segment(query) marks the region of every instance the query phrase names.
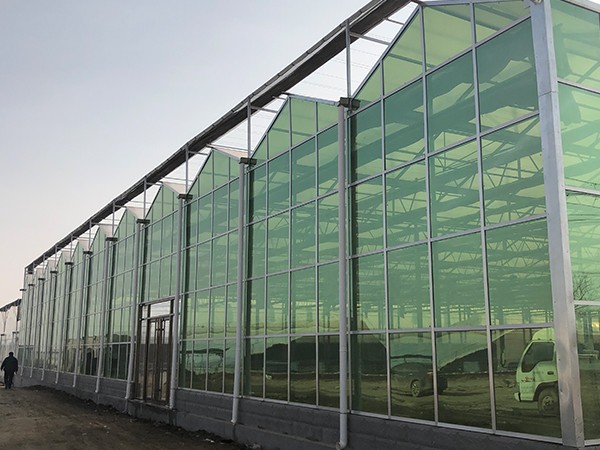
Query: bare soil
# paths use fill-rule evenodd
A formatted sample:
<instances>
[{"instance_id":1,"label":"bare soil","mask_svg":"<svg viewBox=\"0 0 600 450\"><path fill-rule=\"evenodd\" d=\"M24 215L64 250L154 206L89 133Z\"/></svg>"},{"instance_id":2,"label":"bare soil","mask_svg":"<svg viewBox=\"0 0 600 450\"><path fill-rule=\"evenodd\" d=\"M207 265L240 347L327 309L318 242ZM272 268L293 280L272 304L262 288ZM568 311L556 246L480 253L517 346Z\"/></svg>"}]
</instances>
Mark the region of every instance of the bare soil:
<instances>
[{"instance_id":1,"label":"bare soil","mask_svg":"<svg viewBox=\"0 0 600 450\"><path fill-rule=\"evenodd\" d=\"M0 448L19 449L93 450L98 449L177 449L182 448L204 450L240 450L246 447L204 432L190 432L164 424L156 423L133 418L108 407L97 405L90 401L85 401L62 392L40 387L15 388L8 390L1 387L0 392Z\"/></svg>"}]
</instances>

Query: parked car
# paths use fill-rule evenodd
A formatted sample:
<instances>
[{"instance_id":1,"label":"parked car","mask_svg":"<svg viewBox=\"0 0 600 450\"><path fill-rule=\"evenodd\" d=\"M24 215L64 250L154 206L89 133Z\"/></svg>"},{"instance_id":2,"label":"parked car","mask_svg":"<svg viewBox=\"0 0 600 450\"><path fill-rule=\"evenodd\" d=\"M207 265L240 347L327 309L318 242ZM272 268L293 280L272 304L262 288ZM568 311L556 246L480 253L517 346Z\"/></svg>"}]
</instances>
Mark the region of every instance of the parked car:
<instances>
[{"instance_id":1,"label":"parked car","mask_svg":"<svg viewBox=\"0 0 600 450\"><path fill-rule=\"evenodd\" d=\"M401 392L408 393L414 397L418 397L433 394L433 372L431 358L423 355L406 355L399 358L400 362L391 367L391 374L393 386ZM442 374L438 373L437 378L437 391L440 395L447 387L447 378Z\"/></svg>"}]
</instances>

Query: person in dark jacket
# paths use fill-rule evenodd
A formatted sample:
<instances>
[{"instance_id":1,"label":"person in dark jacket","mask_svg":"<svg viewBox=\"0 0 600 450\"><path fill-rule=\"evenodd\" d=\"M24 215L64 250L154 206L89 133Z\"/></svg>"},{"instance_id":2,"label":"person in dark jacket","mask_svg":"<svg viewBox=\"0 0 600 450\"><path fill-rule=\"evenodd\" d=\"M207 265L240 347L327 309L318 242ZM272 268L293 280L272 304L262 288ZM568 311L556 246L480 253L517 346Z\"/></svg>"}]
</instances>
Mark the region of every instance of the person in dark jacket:
<instances>
[{"instance_id":1,"label":"person in dark jacket","mask_svg":"<svg viewBox=\"0 0 600 450\"><path fill-rule=\"evenodd\" d=\"M9 352L9 356L4 359L0 367L0 370L4 370L4 379L5 389L10 389L13 385L13 381L14 373L18 371L18 360L13 356L13 352Z\"/></svg>"}]
</instances>

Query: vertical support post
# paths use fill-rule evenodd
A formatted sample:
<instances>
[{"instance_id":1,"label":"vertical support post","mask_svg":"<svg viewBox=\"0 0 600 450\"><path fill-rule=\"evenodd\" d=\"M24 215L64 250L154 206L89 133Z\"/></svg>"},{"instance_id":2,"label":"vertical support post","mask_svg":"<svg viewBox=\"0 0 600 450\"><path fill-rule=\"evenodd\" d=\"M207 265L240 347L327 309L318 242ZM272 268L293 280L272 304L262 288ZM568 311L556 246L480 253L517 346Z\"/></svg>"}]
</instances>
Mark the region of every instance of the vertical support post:
<instances>
[{"instance_id":1,"label":"vertical support post","mask_svg":"<svg viewBox=\"0 0 600 450\"><path fill-rule=\"evenodd\" d=\"M83 251L83 259L81 271L82 275L81 280L81 287L79 307L77 322L77 337L76 342L77 346L76 351L74 365L73 382L72 387L75 388L77 383L77 378L80 368L81 342L82 327L84 312L84 306L87 288L86 282L90 261L91 251Z\"/></svg>"},{"instance_id":2,"label":"vertical support post","mask_svg":"<svg viewBox=\"0 0 600 450\"><path fill-rule=\"evenodd\" d=\"M130 339L129 348L128 371L126 391L125 400L128 401L132 399L133 387L134 368L136 340L136 335L138 319L138 307L139 303L138 299L139 283L140 251L140 244L142 233L142 227L149 222L143 218L136 221L136 227L134 241L134 261L132 287L132 293L130 309Z\"/></svg>"},{"instance_id":3,"label":"vertical support post","mask_svg":"<svg viewBox=\"0 0 600 450\"><path fill-rule=\"evenodd\" d=\"M169 400L169 408L174 410L176 403L175 398L178 382L178 371L180 330L181 310L181 283L182 255L184 242L183 238L184 208L186 201L191 198L189 194L181 194L177 197L179 201L178 208L177 252L176 257L176 288L173 308L172 337L171 366L170 391Z\"/></svg>"},{"instance_id":4,"label":"vertical support post","mask_svg":"<svg viewBox=\"0 0 600 450\"><path fill-rule=\"evenodd\" d=\"M547 213L548 241L552 290L558 383L562 437L564 445L581 448L584 444L583 415L582 410L576 330L576 322L573 293L565 186L558 89L551 11L551 4L549 0L533 1L526 0L530 7L537 81L546 203Z\"/></svg>"},{"instance_id":5,"label":"vertical support post","mask_svg":"<svg viewBox=\"0 0 600 450\"><path fill-rule=\"evenodd\" d=\"M112 251L115 247L111 244L117 241L117 239L113 237L107 237L105 241L104 254L103 280L102 284L101 303L100 332L100 344L99 357L97 367L95 394L99 394L100 381L104 367L104 352L106 332L106 317L108 313L108 287L111 280L111 271Z\"/></svg>"},{"instance_id":6,"label":"vertical support post","mask_svg":"<svg viewBox=\"0 0 600 450\"><path fill-rule=\"evenodd\" d=\"M43 310L42 306L45 280L45 278L38 278L38 283L39 285L37 293L37 301L35 319L36 317L36 325L33 329L33 336L31 358L30 374L30 378L34 377L33 376L34 356L37 350L39 352L39 344L38 340L42 323L41 317Z\"/></svg>"},{"instance_id":7,"label":"vertical support post","mask_svg":"<svg viewBox=\"0 0 600 450\"><path fill-rule=\"evenodd\" d=\"M47 368L47 364L51 350L51 311L53 312L55 303L57 284L58 286L58 271L52 270L50 272L49 289L49 295L47 301L45 344L42 368L41 381L43 381L45 377L45 373Z\"/></svg>"},{"instance_id":8,"label":"vertical support post","mask_svg":"<svg viewBox=\"0 0 600 450\"><path fill-rule=\"evenodd\" d=\"M62 367L63 351L66 344L66 326L67 318L65 317L66 309L67 297L70 290L73 263L69 261L65 261L65 277L62 297L61 320L61 326L60 331L58 334L58 341L59 349L55 384L58 384L60 372Z\"/></svg>"},{"instance_id":9,"label":"vertical support post","mask_svg":"<svg viewBox=\"0 0 600 450\"><path fill-rule=\"evenodd\" d=\"M19 345L19 334L22 328L21 326L21 322L26 320L25 312L28 303L26 299L27 291L25 287L26 285L26 274L24 278L23 288L20 289L21 295L21 303L17 306L16 329L15 354L17 359L21 358L21 353ZM25 309L22 308L25 306ZM20 313L23 311L23 314ZM22 368L21 371L22 374Z\"/></svg>"},{"instance_id":10,"label":"vertical support post","mask_svg":"<svg viewBox=\"0 0 600 450\"><path fill-rule=\"evenodd\" d=\"M29 282L27 293L27 318L28 324L26 327L26 338L24 344L28 347L28 351L24 355L23 361L21 367L21 376L23 375L25 363L27 358L31 352L31 342L33 321L33 296L35 288L35 284Z\"/></svg>"}]
</instances>

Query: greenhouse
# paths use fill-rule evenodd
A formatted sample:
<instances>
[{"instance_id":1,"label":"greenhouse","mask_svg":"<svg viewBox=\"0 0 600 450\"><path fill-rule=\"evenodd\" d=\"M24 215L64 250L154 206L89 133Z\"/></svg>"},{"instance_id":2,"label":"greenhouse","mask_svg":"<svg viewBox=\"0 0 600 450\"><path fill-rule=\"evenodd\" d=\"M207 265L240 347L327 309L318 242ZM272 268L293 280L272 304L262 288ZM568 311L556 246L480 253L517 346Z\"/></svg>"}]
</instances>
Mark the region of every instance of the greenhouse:
<instances>
[{"instance_id":1,"label":"greenhouse","mask_svg":"<svg viewBox=\"0 0 600 450\"><path fill-rule=\"evenodd\" d=\"M25 268L18 336L18 353L24 382L50 386L145 417L276 448L446 448L484 445L502 449L525 440L536 448L581 447L600 444L600 5L582 0L433 0L429 1L375 0L366 5L260 88ZM329 90L310 91L317 76L341 60L344 67ZM363 45L379 51L357 83L353 58ZM247 144L230 145L234 134Z\"/></svg>"}]
</instances>

